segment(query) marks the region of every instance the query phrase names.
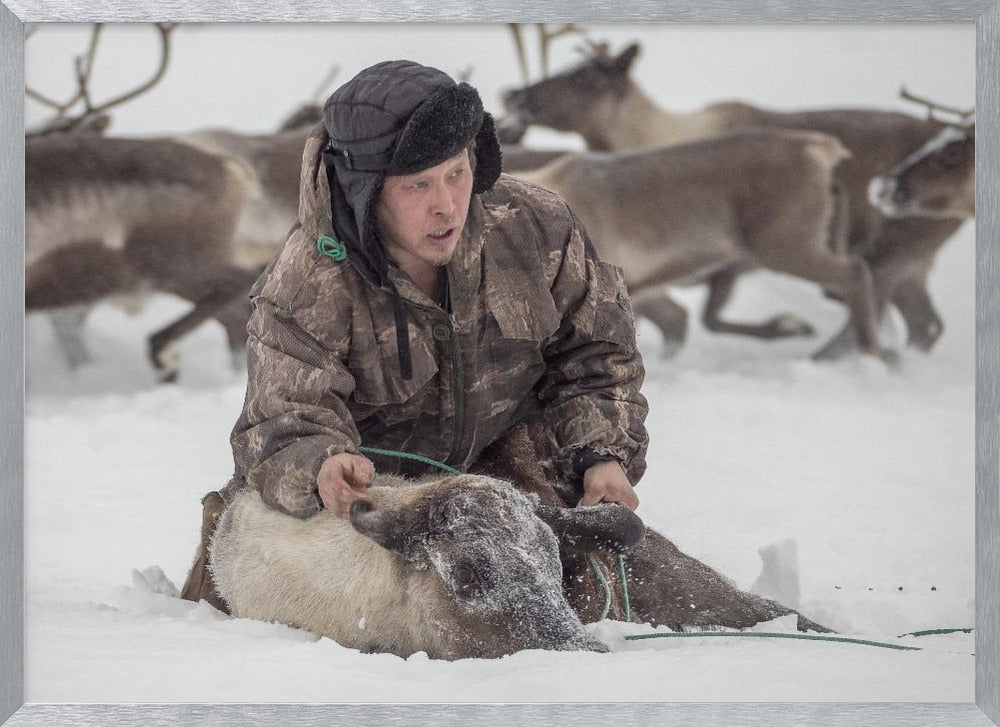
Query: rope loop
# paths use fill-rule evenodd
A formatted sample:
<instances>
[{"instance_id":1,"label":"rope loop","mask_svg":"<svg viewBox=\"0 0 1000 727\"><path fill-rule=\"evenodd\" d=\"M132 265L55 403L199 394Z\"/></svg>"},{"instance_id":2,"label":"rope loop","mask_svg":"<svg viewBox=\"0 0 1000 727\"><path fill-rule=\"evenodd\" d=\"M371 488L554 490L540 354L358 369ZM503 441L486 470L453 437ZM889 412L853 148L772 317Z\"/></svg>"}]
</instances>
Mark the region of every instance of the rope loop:
<instances>
[{"instance_id":1,"label":"rope loop","mask_svg":"<svg viewBox=\"0 0 1000 727\"><path fill-rule=\"evenodd\" d=\"M328 256L337 262L341 262L347 258L347 251L345 245L341 242L330 236L325 234L318 237L316 243L317 250L322 254Z\"/></svg>"},{"instance_id":2,"label":"rope loop","mask_svg":"<svg viewBox=\"0 0 1000 727\"><path fill-rule=\"evenodd\" d=\"M433 466L452 474L462 474L461 471L446 464L425 456L394 450L363 446L359 446L359 451L366 454L389 456L416 461Z\"/></svg>"}]
</instances>

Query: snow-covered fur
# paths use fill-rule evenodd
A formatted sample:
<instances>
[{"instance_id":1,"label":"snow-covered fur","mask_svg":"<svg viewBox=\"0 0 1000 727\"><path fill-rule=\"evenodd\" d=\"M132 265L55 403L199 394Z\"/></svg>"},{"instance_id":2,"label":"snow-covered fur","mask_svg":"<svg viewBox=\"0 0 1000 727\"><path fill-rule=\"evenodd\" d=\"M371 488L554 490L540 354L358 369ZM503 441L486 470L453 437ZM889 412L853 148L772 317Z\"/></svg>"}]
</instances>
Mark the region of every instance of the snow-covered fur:
<instances>
[{"instance_id":1,"label":"snow-covered fur","mask_svg":"<svg viewBox=\"0 0 1000 727\"><path fill-rule=\"evenodd\" d=\"M546 508L503 481L484 476L463 475L419 483L381 476L369 490L374 508L355 502L349 523L325 511L303 521L265 506L257 492L248 489L237 496L222 517L209 549L215 586L236 616L282 622L327 636L345 646L368 652L388 652L403 656L424 650L431 658L494 657L529 648L606 650L602 644L589 636L563 594L558 541L553 529L538 516ZM590 513L587 526L603 548L616 539L624 512L638 524L626 538L632 544L643 535L641 521L620 505L581 509ZM595 509L612 513L604 533L593 534ZM566 522L556 527L565 541Z\"/></svg>"}]
</instances>

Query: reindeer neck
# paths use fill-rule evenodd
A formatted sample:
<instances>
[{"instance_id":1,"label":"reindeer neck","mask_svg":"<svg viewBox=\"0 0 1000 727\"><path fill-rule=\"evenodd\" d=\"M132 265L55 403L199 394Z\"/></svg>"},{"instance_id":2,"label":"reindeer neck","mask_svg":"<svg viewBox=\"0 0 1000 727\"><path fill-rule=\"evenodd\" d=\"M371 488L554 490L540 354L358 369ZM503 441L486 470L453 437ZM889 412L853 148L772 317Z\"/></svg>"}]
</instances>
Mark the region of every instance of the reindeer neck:
<instances>
[{"instance_id":1,"label":"reindeer neck","mask_svg":"<svg viewBox=\"0 0 1000 727\"><path fill-rule=\"evenodd\" d=\"M589 148L595 150L624 150L684 142L719 133L716 128L718 120L708 109L691 112L670 112L660 107L633 82L620 104L616 104L608 119L595 125L595 129L583 135Z\"/></svg>"}]
</instances>

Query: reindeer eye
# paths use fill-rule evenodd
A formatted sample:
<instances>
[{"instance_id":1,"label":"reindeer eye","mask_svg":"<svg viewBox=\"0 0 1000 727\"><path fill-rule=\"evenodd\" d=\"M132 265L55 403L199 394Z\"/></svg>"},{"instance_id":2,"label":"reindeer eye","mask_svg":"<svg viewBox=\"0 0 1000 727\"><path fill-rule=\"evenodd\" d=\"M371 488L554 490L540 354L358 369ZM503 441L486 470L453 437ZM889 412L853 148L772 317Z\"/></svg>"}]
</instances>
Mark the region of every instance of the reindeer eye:
<instances>
[{"instance_id":1,"label":"reindeer eye","mask_svg":"<svg viewBox=\"0 0 1000 727\"><path fill-rule=\"evenodd\" d=\"M941 161L946 166L954 166L960 163L964 157L964 153L961 145L957 143L953 143L944 148L941 155Z\"/></svg>"},{"instance_id":2,"label":"reindeer eye","mask_svg":"<svg viewBox=\"0 0 1000 727\"><path fill-rule=\"evenodd\" d=\"M476 573L470 566L463 564L456 567L455 572L455 577L458 582L463 585L471 585L477 581Z\"/></svg>"}]
</instances>

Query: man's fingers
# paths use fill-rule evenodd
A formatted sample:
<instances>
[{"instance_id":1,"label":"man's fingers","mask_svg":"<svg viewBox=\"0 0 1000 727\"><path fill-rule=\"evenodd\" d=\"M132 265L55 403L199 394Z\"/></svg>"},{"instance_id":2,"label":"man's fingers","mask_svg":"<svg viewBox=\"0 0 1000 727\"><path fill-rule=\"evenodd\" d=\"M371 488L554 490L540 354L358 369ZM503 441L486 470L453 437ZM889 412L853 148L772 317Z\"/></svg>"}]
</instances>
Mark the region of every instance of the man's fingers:
<instances>
[{"instance_id":1,"label":"man's fingers","mask_svg":"<svg viewBox=\"0 0 1000 727\"><path fill-rule=\"evenodd\" d=\"M339 518L345 518L349 517L351 505L358 500L372 500L368 495L345 485L334 490L332 501L327 507Z\"/></svg>"},{"instance_id":2,"label":"man's fingers","mask_svg":"<svg viewBox=\"0 0 1000 727\"><path fill-rule=\"evenodd\" d=\"M372 483L374 476L374 466L372 462L366 458L361 456L352 456L349 466L349 472L344 472L350 476L350 486L358 488L363 488L368 487Z\"/></svg>"},{"instance_id":3,"label":"man's fingers","mask_svg":"<svg viewBox=\"0 0 1000 727\"><path fill-rule=\"evenodd\" d=\"M601 502L621 504L633 510L637 509L639 502L638 498L632 488L608 488L594 487L586 491L584 495L578 504L583 506L600 504Z\"/></svg>"},{"instance_id":4,"label":"man's fingers","mask_svg":"<svg viewBox=\"0 0 1000 727\"><path fill-rule=\"evenodd\" d=\"M324 507L339 518L347 518L352 502L361 499L371 500L365 491L373 482L375 474L374 464L364 456L347 453L341 453L327 458L324 462L317 477L317 489Z\"/></svg>"}]
</instances>

